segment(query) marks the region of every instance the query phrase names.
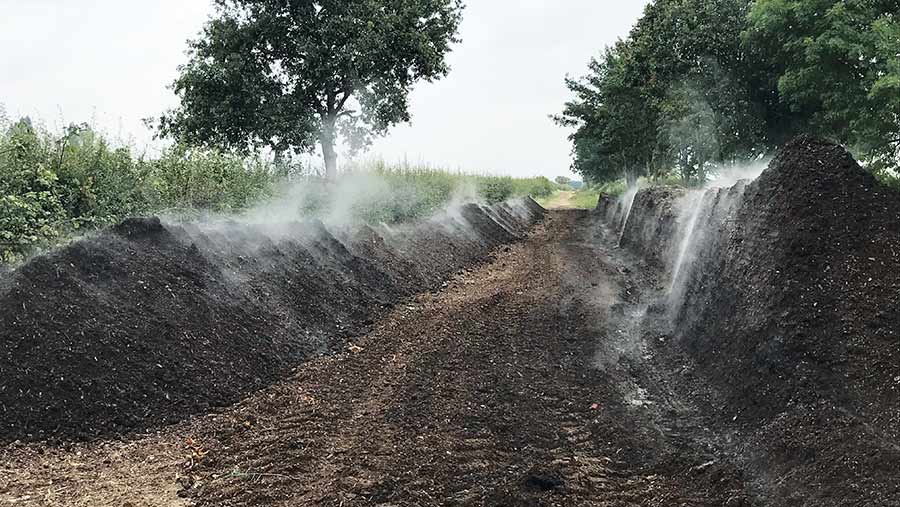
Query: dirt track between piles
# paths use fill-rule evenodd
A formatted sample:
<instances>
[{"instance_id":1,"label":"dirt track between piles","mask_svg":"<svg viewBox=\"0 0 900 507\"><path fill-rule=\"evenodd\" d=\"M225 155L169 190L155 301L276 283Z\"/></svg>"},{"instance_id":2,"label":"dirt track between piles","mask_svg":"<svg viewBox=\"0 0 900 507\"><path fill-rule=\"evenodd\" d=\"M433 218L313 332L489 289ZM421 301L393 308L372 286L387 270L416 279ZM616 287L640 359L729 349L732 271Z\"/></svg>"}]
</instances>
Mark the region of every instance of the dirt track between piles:
<instances>
[{"instance_id":1,"label":"dirt track between piles","mask_svg":"<svg viewBox=\"0 0 900 507\"><path fill-rule=\"evenodd\" d=\"M258 392L230 408L129 440L76 444L63 448L21 443L0 451L0 504L80 506L259 505L396 506L441 505L595 505L599 506L750 505L740 473L699 437L706 433L691 404L675 398L664 374L652 369L653 355L625 324L646 305L640 293L658 282L615 260L621 254L587 211L554 211L522 242L498 249L492 261L453 278L440 293L426 294L400 305L343 353L308 361L289 379Z\"/></svg>"}]
</instances>

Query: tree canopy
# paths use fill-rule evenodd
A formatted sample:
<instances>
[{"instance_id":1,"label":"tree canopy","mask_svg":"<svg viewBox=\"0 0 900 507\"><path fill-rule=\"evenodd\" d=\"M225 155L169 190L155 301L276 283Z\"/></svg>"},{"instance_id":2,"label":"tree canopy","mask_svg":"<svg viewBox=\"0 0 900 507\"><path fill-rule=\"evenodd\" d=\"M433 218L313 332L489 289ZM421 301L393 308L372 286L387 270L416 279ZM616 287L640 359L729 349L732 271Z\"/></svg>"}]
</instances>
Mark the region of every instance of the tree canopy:
<instances>
[{"instance_id":1,"label":"tree canopy","mask_svg":"<svg viewBox=\"0 0 900 507\"><path fill-rule=\"evenodd\" d=\"M195 145L225 147L246 153L266 147L279 154L310 151L319 143L322 149L328 175L333 177L337 167L335 145L340 134L354 150L362 147L396 123L409 121L408 94L415 81L439 79L449 71L445 58L456 38L463 8L461 0L216 0L217 13L207 24L200 38L190 42L189 57L172 87L181 100L180 106L160 117L159 133Z\"/></svg>"},{"instance_id":2,"label":"tree canopy","mask_svg":"<svg viewBox=\"0 0 900 507\"><path fill-rule=\"evenodd\" d=\"M744 39L747 48L756 48L782 103L789 108L797 128L835 139L849 146L861 159L879 167L896 166L900 136L900 0L757 0L750 11Z\"/></svg>"},{"instance_id":3,"label":"tree canopy","mask_svg":"<svg viewBox=\"0 0 900 507\"><path fill-rule=\"evenodd\" d=\"M716 167L771 151L792 136L806 132L828 137L848 145L872 167L897 167L900 138L900 40L900 0L654 0L626 38L605 49L599 58L591 60L585 77L565 80L574 97L555 120L572 128L573 169L592 181L676 173L687 183L701 184Z\"/></svg>"}]
</instances>

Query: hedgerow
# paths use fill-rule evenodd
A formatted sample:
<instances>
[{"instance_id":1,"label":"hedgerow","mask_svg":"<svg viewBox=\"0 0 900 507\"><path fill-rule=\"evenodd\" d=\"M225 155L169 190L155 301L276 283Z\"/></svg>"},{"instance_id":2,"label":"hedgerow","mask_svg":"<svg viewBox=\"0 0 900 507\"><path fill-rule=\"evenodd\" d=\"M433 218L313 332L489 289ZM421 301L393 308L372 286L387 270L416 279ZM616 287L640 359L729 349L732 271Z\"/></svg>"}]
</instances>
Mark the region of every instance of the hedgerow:
<instances>
[{"instance_id":1,"label":"hedgerow","mask_svg":"<svg viewBox=\"0 0 900 507\"><path fill-rule=\"evenodd\" d=\"M112 224L130 216L166 212L181 216L194 216L198 211L226 214L238 213L303 186L303 199L296 211L298 218L332 207L336 199L348 200L347 219L392 223L424 217L455 199L479 199L493 203L517 195L545 196L553 192L553 184L545 178L517 178L455 173L426 166L417 167L395 166L379 163L363 167L351 167L334 182L326 182L295 164L275 164L258 157L243 157L215 150L170 146L154 157L136 156L133 149L114 146L88 125L73 125L57 135L26 118L10 124L0 124L0 263L15 263L31 253L56 244L82 232ZM359 187L356 196L347 197L347 185Z\"/></svg>"}]
</instances>

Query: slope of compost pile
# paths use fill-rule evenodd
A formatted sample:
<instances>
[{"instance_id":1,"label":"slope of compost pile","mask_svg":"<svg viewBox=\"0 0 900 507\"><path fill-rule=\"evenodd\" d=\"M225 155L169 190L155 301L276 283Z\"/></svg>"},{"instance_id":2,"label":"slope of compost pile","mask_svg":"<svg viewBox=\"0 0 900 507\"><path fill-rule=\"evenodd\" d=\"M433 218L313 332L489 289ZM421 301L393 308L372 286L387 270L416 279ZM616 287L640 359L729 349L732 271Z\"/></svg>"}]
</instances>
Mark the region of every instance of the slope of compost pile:
<instances>
[{"instance_id":1,"label":"slope of compost pile","mask_svg":"<svg viewBox=\"0 0 900 507\"><path fill-rule=\"evenodd\" d=\"M679 272L669 300L677 342L696 362L700 373L722 396L712 408L715 416L740 435L740 450L770 496L785 505L895 505L900 495L896 472L900 469L900 300L900 194L879 184L842 147L803 136L786 145L756 182L707 191L691 203L694 210L659 212L659 206L645 206L639 194L622 242L635 250L668 259L667 268ZM692 223L689 241L684 242L688 222ZM612 207L608 200L598 212L605 213ZM683 252L680 271L675 259ZM667 199L685 201L680 194ZM663 229L674 234L656 234Z\"/></svg>"},{"instance_id":2,"label":"slope of compost pile","mask_svg":"<svg viewBox=\"0 0 900 507\"><path fill-rule=\"evenodd\" d=\"M620 245L640 254L655 265L662 267L667 263L667 255L672 248L671 244L677 236L677 210L676 206L686 193L683 188L662 186L642 189L630 200L615 199L608 195L601 196L595 211L609 224L613 224L620 235Z\"/></svg>"},{"instance_id":3,"label":"slope of compost pile","mask_svg":"<svg viewBox=\"0 0 900 507\"><path fill-rule=\"evenodd\" d=\"M155 218L129 219L110 229L34 259L4 277L0 284L0 435L1 441L86 439L170 423L217 406L225 406L287 374L308 356L342 350L379 315L407 296L436 288L452 273L486 259L493 248L521 237L543 214L543 209L528 198L491 206L467 204L414 224L332 230L317 222L254 226L235 223L168 225Z\"/></svg>"}]
</instances>

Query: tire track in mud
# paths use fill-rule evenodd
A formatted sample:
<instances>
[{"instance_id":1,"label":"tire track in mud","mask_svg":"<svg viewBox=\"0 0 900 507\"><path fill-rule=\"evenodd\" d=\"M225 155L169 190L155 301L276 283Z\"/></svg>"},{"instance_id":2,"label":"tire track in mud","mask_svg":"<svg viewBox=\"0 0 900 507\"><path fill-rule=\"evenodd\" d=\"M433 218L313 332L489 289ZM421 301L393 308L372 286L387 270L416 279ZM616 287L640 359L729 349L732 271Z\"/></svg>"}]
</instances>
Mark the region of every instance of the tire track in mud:
<instances>
[{"instance_id":1,"label":"tire track in mud","mask_svg":"<svg viewBox=\"0 0 900 507\"><path fill-rule=\"evenodd\" d=\"M588 211L553 211L524 241L497 250L493 261L453 279L440 293L424 294L396 308L342 354L313 360L300 367L294 376L257 393L226 410L166 430L160 435L130 442L108 444L114 451L84 447L52 452L50 457L0 461L14 468L13 478L30 473L32 493L67 476L60 462L81 451L82 461L102 471L94 480L71 481L65 498L32 505L103 505L104 491L115 506L133 490L132 507L173 504L174 491L140 494L177 477L185 504L243 506L273 505L382 506L445 505L595 505L599 506L746 505L739 473L723 461L710 467L712 449L691 436L703 433L701 420L672 393L672 402L663 402L666 375L655 372L642 347L619 350L622 330L635 309L646 304L641 293L655 281L636 274ZM646 390L648 398L637 404L628 395L634 385ZM0 485L0 499L23 494L15 485ZM54 460L52 479L33 470ZM616 360L597 359L614 352ZM151 452L155 466L146 465Z\"/></svg>"}]
</instances>

